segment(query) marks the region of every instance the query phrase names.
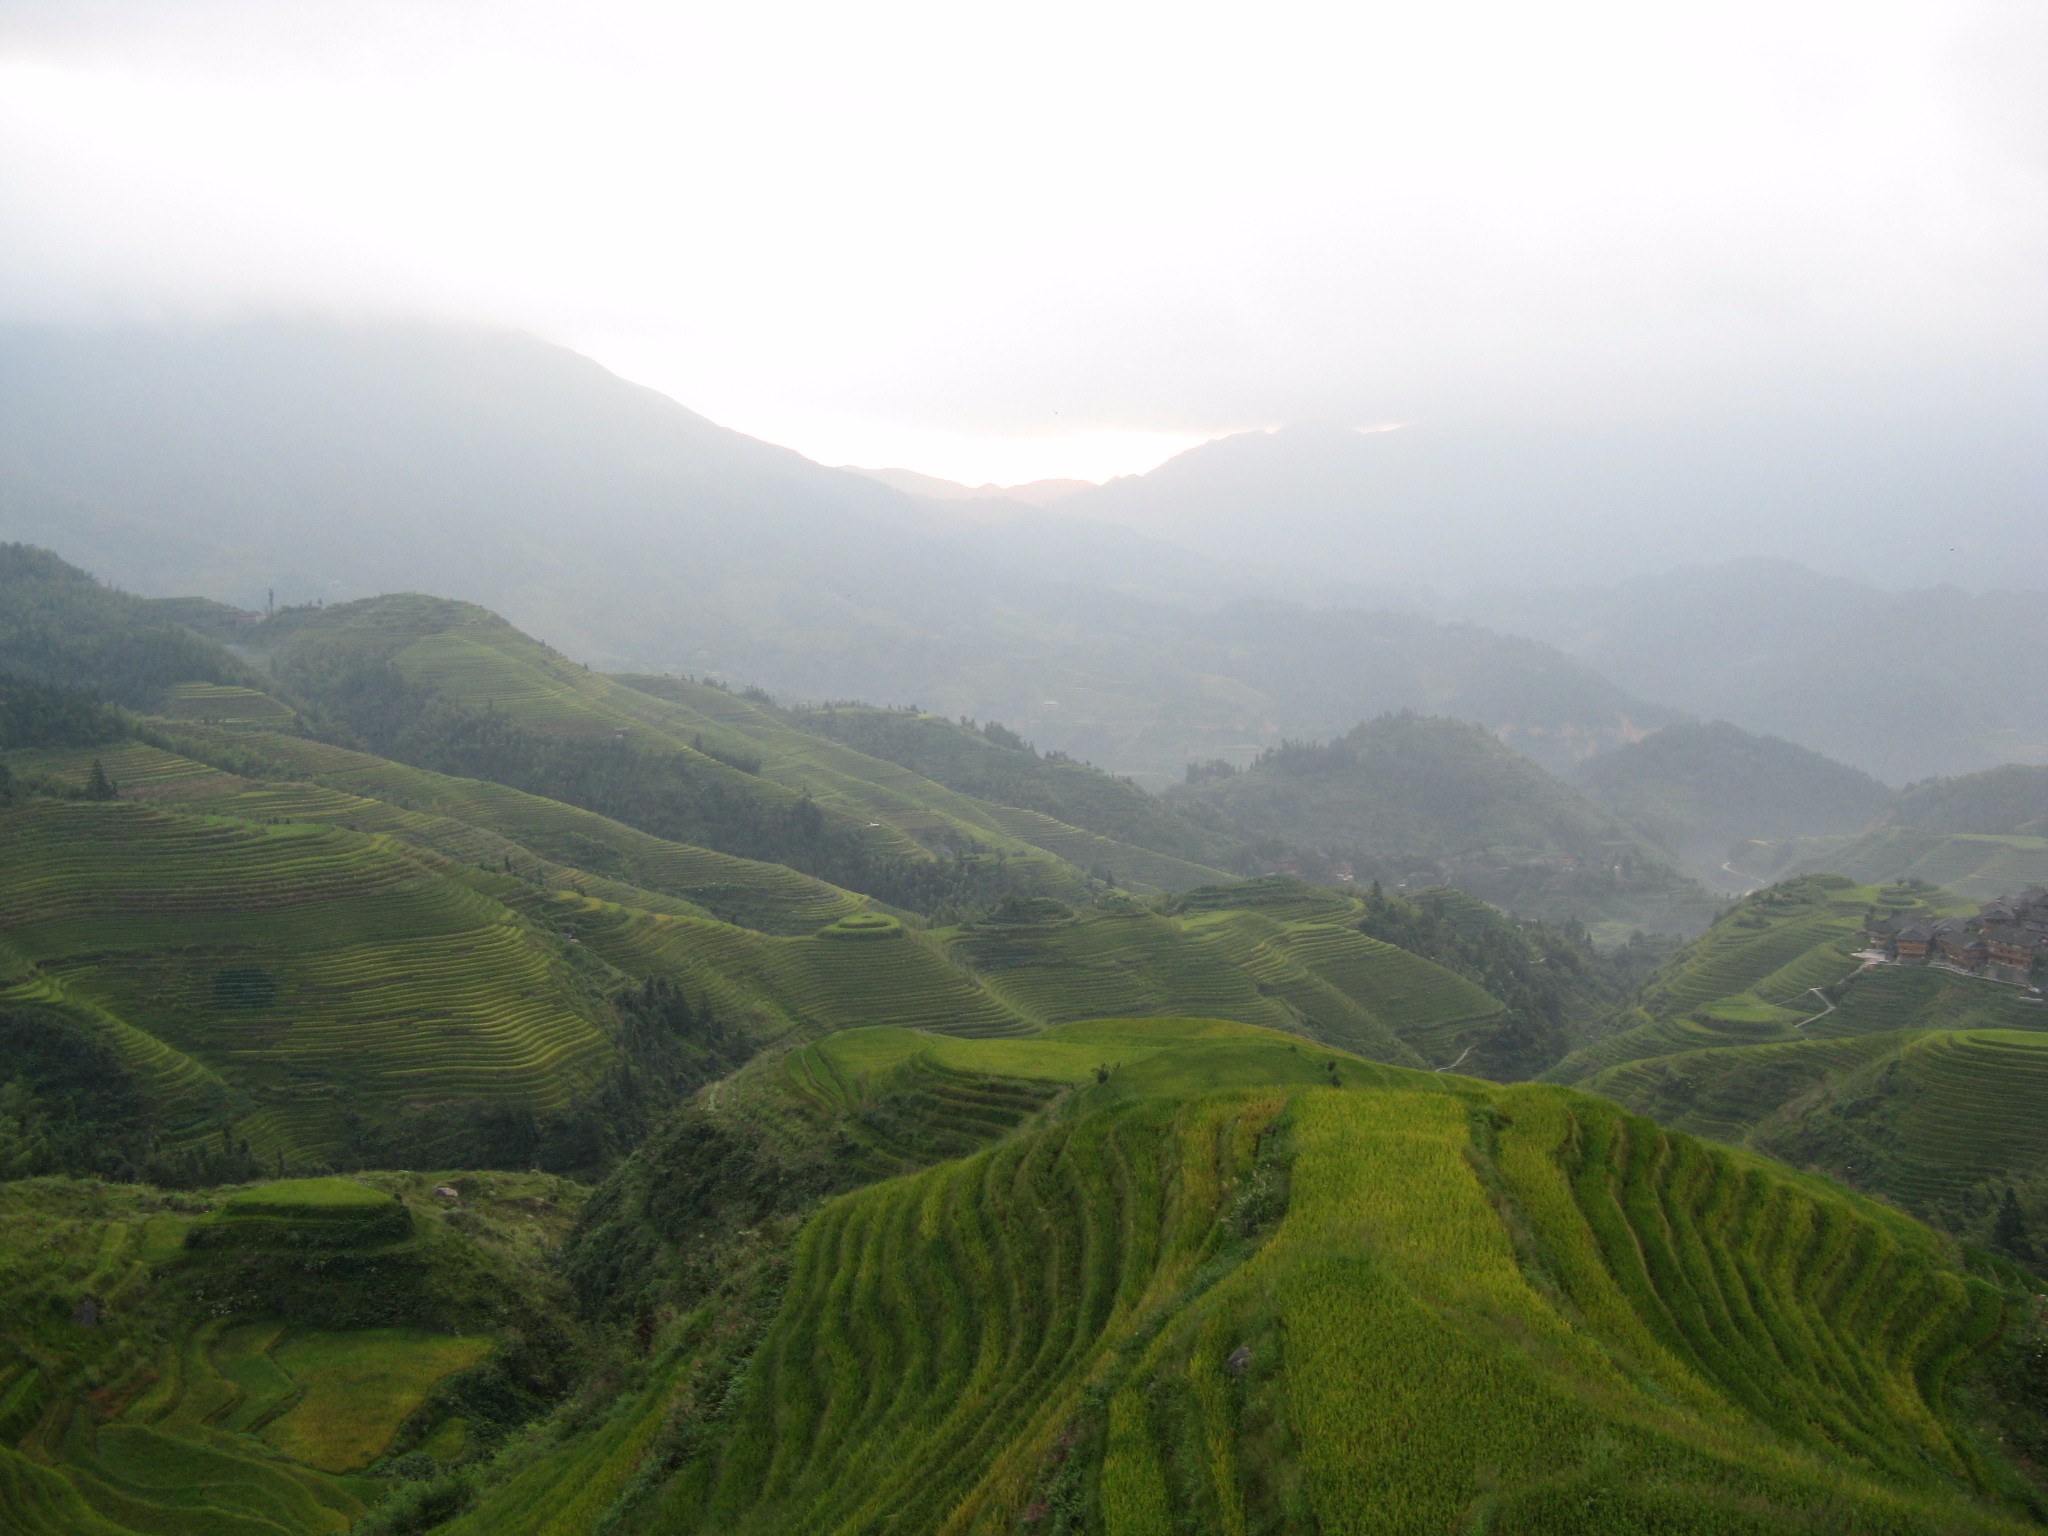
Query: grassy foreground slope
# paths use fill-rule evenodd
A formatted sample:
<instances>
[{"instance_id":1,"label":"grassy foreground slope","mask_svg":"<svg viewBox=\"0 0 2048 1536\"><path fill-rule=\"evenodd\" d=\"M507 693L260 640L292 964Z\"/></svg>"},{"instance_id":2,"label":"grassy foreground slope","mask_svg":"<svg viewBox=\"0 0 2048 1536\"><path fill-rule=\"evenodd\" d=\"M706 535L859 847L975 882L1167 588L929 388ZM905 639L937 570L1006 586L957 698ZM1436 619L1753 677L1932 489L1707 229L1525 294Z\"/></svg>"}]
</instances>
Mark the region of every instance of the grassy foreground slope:
<instances>
[{"instance_id":1,"label":"grassy foreground slope","mask_svg":"<svg viewBox=\"0 0 2048 1536\"><path fill-rule=\"evenodd\" d=\"M803 1223L784 1259L756 1259L748 1284L697 1301L611 1415L484 1495L457 1532L1109 1531L1892 1532L2028 1530L2021 1485L1959 1418L1953 1391L2000 1335L2010 1303L1922 1226L1822 1183L1660 1129L1602 1101L1539 1085L1505 1088L1376 1066L1243 1025L1154 1020L1067 1025L1030 1040L928 1041L900 1032L853 1032L812 1046L788 1075L858 1105L861 1085L911 1070L992 1086L1040 1081L1066 1090L1015 1131L1016 1109L984 1124L993 1146L832 1199ZM746 1093L712 1115L764 1114ZM650 1199L668 1180L627 1165Z\"/></svg>"}]
</instances>

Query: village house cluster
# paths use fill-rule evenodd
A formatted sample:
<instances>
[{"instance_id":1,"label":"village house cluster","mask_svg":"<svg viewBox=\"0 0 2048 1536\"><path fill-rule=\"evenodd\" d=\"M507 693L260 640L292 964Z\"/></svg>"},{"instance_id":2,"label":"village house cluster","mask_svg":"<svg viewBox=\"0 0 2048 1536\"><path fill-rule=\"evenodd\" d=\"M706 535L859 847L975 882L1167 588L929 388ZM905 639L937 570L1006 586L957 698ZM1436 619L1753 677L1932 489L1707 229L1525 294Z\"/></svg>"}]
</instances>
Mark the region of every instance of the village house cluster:
<instances>
[{"instance_id":1,"label":"village house cluster","mask_svg":"<svg viewBox=\"0 0 2048 1536\"><path fill-rule=\"evenodd\" d=\"M1903 963L1934 963L2016 984L2028 984L2035 968L2048 958L2048 887L2032 886L2018 896L1987 902L1974 917L1937 919L1913 916L1878 919L1867 929L1871 938L1893 960Z\"/></svg>"}]
</instances>

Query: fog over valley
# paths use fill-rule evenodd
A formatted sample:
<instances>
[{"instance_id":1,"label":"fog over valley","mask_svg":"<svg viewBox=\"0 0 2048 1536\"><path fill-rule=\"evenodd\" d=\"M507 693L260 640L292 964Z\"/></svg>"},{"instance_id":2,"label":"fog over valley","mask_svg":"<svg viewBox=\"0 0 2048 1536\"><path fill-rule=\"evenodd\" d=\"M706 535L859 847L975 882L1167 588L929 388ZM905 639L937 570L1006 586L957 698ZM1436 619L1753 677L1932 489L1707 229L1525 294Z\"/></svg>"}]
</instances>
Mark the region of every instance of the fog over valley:
<instances>
[{"instance_id":1,"label":"fog over valley","mask_svg":"<svg viewBox=\"0 0 2048 1536\"><path fill-rule=\"evenodd\" d=\"M501 0L13 0L0 7L0 1532L39 1536L2025 1536L2048 1513L2048 8L2033 0L1235 6Z\"/></svg>"}]
</instances>

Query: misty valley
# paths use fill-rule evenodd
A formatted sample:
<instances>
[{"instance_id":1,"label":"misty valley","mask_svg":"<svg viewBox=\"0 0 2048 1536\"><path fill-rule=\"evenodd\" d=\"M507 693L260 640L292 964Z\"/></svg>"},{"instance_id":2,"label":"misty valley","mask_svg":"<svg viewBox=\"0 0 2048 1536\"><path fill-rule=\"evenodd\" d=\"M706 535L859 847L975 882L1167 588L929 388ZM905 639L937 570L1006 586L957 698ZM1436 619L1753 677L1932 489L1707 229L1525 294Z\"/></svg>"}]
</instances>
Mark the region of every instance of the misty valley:
<instances>
[{"instance_id":1,"label":"misty valley","mask_svg":"<svg viewBox=\"0 0 2048 1536\"><path fill-rule=\"evenodd\" d=\"M163 419L164 456L108 460L42 386L12 397L0 584L0 1516L22 1532L404 1532L2021 1531L2048 1519L2048 1004L2048 768L2037 698L1898 725L1910 688L1860 724L1856 689L1809 716L1671 650L1664 698L1601 672L1626 616L1594 644L1500 628L1367 599L1246 591L1190 553L1177 597L1138 584L1148 549L1048 521L1022 559L1016 515L942 528L949 498L815 466L674 412L605 428L665 439L644 504L565 517L504 487L418 520L469 444L358 439L320 511L306 448L254 414L222 445ZM378 340L339 375L336 331L292 340L338 424L351 391L417 381L434 335ZM1810 687L1852 670L1859 618L1721 635L1811 655ZM1688 600L1778 578L1737 565L1674 574L1656 607L1674 631ZM252 413L286 342L268 333L244 386ZM1995 596L1924 623L2001 624ZM1935 600L1866 591L1873 615Z\"/></svg>"}]
</instances>

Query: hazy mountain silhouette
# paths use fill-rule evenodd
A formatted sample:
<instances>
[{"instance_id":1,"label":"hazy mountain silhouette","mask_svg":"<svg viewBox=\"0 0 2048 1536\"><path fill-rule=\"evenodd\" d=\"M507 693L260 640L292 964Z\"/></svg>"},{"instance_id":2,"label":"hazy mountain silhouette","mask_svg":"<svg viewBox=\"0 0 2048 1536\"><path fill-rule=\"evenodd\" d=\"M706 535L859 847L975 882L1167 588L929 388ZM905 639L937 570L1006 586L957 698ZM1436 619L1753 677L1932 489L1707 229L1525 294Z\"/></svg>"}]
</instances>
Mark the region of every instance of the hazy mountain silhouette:
<instances>
[{"instance_id":1,"label":"hazy mountain silhouette","mask_svg":"<svg viewBox=\"0 0 2048 1536\"><path fill-rule=\"evenodd\" d=\"M1318 611L1273 600L1277 585L1252 562L1218 563L1133 531L1050 511L983 519L729 431L566 350L514 333L412 326L275 323L210 329L10 332L0 343L0 536L38 542L143 594L197 592L253 606L420 588L480 603L597 667L715 672L805 698L859 697L995 718L1107 766L1170 779L1191 759L1342 731L1385 709L1413 706L1477 719L1559 764L1669 717L1546 647L1409 616Z\"/></svg>"}]
</instances>

